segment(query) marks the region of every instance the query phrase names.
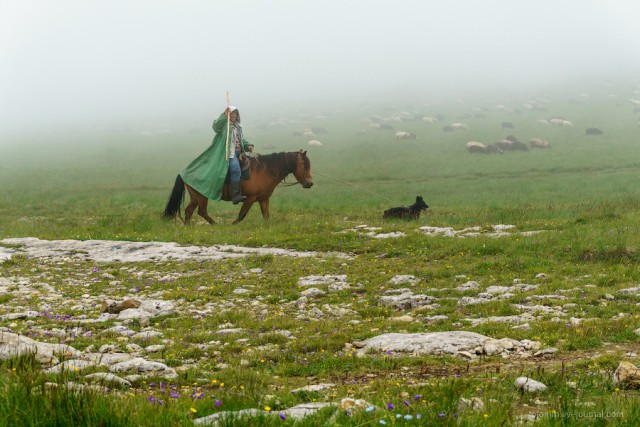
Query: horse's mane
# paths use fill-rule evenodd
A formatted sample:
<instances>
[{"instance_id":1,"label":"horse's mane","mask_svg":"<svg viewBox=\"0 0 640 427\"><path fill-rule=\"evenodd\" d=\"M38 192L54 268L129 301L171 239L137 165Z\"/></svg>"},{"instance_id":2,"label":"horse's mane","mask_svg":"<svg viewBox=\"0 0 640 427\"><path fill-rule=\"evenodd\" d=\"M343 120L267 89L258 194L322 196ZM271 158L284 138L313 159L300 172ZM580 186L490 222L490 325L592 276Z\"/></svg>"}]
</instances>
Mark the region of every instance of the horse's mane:
<instances>
[{"instance_id":1,"label":"horse's mane","mask_svg":"<svg viewBox=\"0 0 640 427\"><path fill-rule=\"evenodd\" d=\"M273 177L285 176L292 172L295 166L295 160L291 158L297 154L294 152L281 152L279 153L274 153L263 155L258 155L252 159L255 163L257 169L266 171L267 174Z\"/></svg>"}]
</instances>

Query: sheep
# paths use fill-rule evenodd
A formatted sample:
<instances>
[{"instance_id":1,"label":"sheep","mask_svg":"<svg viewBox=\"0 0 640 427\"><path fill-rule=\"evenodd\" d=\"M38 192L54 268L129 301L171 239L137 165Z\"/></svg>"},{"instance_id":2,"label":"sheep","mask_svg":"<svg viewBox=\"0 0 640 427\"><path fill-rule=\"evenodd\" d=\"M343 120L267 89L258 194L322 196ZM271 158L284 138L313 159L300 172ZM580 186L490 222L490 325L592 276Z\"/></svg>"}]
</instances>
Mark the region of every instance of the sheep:
<instances>
[{"instance_id":1,"label":"sheep","mask_svg":"<svg viewBox=\"0 0 640 427\"><path fill-rule=\"evenodd\" d=\"M501 128L504 129L508 129L506 128L512 129L514 128L513 124L510 122L504 122L504 120L501 124Z\"/></svg>"},{"instance_id":2,"label":"sheep","mask_svg":"<svg viewBox=\"0 0 640 427\"><path fill-rule=\"evenodd\" d=\"M422 120L423 122L431 124L436 122L439 121L437 117L430 116L426 116L422 118Z\"/></svg>"},{"instance_id":3,"label":"sheep","mask_svg":"<svg viewBox=\"0 0 640 427\"><path fill-rule=\"evenodd\" d=\"M415 139L417 140L418 138L414 133L408 132L400 131L395 133L395 139Z\"/></svg>"},{"instance_id":4,"label":"sheep","mask_svg":"<svg viewBox=\"0 0 640 427\"><path fill-rule=\"evenodd\" d=\"M470 153L482 153L489 154L500 153L504 153L501 149L494 145L490 144L491 145L486 145L480 142L476 141L470 141L466 143L466 150Z\"/></svg>"},{"instance_id":5,"label":"sheep","mask_svg":"<svg viewBox=\"0 0 640 427\"><path fill-rule=\"evenodd\" d=\"M453 130L465 130L469 129L468 125L461 123L455 122L457 123L453 123L450 125Z\"/></svg>"},{"instance_id":6,"label":"sheep","mask_svg":"<svg viewBox=\"0 0 640 427\"><path fill-rule=\"evenodd\" d=\"M514 141L507 139L503 139L505 140L497 141L495 144L497 147L503 150L512 150L514 151L519 150L524 151L528 151L529 149L526 145L519 141Z\"/></svg>"},{"instance_id":7,"label":"sheep","mask_svg":"<svg viewBox=\"0 0 640 427\"><path fill-rule=\"evenodd\" d=\"M465 146L467 151L471 153L485 153L486 151L486 145L480 142L476 141L468 141Z\"/></svg>"},{"instance_id":8,"label":"sheep","mask_svg":"<svg viewBox=\"0 0 640 427\"><path fill-rule=\"evenodd\" d=\"M602 135L603 133L603 131L601 129L597 128L587 128L585 131L585 135Z\"/></svg>"},{"instance_id":9,"label":"sheep","mask_svg":"<svg viewBox=\"0 0 640 427\"><path fill-rule=\"evenodd\" d=\"M310 140L308 143L309 146L321 146L323 145L320 141L316 140Z\"/></svg>"},{"instance_id":10,"label":"sheep","mask_svg":"<svg viewBox=\"0 0 640 427\"><path fill-rule=\"evenodd\" d=\"M561 127L573 127L573 123L570 121L560 118L553 118L549 120L549 124L555 125Z\"/></svg>"},{"instance_id":11,"label":"sheep","mask_svg":"<svg viewBox=\"0 0 640 427\"><path fill-rule=\"evenodd\" d=\"M316 136L313 131L309 129L305 129L303 132L303 136L306 137L308 137L315 138Z\"/></svg>"},{"instance_id":12,"label":"sheep","mask_svg":"<svg viewBox=\"0 0 640 427\"><path fill-rule=\"evenodd\" d=\"M550 144L549 144L548 140L540 138L533 138L529 140L529 144L531 148L550 148Z\"/></svg>"},{"instance_id":13,"label":"sheep","mask_svg":"<svg viewBox=\"0 0 640 427\"><path fill-rule=\"evenodd\" d=\"M490 144L486 146L486 148L485 153L490 154L494 154L498 153L501 154L504 152L500 148L493 144Z\"/></svg>"}]
</instances>

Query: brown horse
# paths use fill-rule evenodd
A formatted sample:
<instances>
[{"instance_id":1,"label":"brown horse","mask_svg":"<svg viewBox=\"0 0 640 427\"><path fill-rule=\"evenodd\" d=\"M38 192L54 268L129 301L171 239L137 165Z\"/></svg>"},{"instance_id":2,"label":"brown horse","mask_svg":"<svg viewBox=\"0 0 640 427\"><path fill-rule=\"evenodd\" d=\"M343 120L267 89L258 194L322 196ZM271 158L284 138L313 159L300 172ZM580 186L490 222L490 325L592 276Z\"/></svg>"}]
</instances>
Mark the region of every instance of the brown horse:
<instances>
[{"instance_id":1,"label":"brown horse","mask_svg":"<svg viewBox=\"0 0 640 427\"><path fill-rule=\"evenodd\" d=\"M277 185L290 174L294 175L298 183L305 188L311 188L313 184L310 163L305 151L300 150L299 152L284 152L258 156L249 158L250 162L250 175L248 179L241 181L241 193L246 196L239 213L233 224L237 223L243 220L251 207L256 201L260 204L261 211L264 219L269 219L269 199ZM168 202L165 208L163 216L168 219L172 219L179 215L186 188L190 196L190 201L185 210L184 224L188 224L197 206L197 213L212 225L216 222L207 214L208 199L183 181L182 177L178 175ZM232 201L230 185L227 180L222 190L222 201Z\"/></svg>"}]
</instances>

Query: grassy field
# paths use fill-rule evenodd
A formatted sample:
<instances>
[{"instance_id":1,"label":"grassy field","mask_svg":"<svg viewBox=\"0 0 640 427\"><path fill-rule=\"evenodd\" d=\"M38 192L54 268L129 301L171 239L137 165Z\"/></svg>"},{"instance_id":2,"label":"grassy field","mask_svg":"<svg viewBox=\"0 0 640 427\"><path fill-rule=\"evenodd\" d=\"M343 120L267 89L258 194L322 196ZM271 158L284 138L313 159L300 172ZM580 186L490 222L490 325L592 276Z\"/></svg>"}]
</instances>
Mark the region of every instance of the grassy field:
<instances>
[{"instance_id":1,"label":"grassy field","mask_svg":"<svg viewBox=\"0 0 640 427\"><path fill-rule=\"evenodd\" d=\"M114 288L98 277L80 290L65 278L73 274L90 280L92 268L143 288L140 297L156 294L192 308L217 307L202 318L184 315L155 319L152 326L165 332L165 350L152 359L180 368L178 378L170 382L150 379L114 393L43 392L45 382L83 381L78 374L44 375L30 356L0 361L0 425L38 425L49 416L50 425L189 425L191 419L223 411L268 407L272 414L303 402L337 402L346 397L364 399L376 409L349 413L323 410L295 425L512 425L535 415L537 425L637 425L640 421L637 391L612 384L611 375L622 359L638 364L638 295L619 292L640 283L640 191L637 184L640 171L638 115L629 103L632 87L623 83L613 88L595 87L588 97L562 93L548 98L546 112L524 108L527 98L430 105L369 106L342 112L314 112L308 116L246 118L245 131L259 153L307 149L314 174L314 188L282 187L271 198L271 221L264 222L256 205L240 225L231 226L239 207L223 202L210 202L209 212L219 224L210 227L199 219L190 227L160 219L177 172L211 142L208 122L198 134L178 125L168 133L141 134L143 128L132 126L103 130L84 128L55 133L13 136L0 150L0 238L93 239L173 242L202 245L229 244L349 253L353 259L252 256L238 260L119 264L76 261L63 264L18 256L0 265L2 278L43 276L71 302L88 293L121 300L131 296L130 286ZM559 350L551 357L525 360L486 356L472 362L450 357L372 354L357 358L347 344L388 332L429 332L469 330L495 338L529 339ZM344 274L357 289L324 294L312 302L326 313L321 319L300 320L295 302L300 296L299 277ZM389 281L396 275L413 275L417 280L411 291L440 298L431 310L395 310L378 304L383 292L408 286ZM504 300L461 306L458 299L469 294L451 289L471 280L482 286L511 286L516 279L539 287ZM530 322L530 329L513 328L509 323L489 322L473 327L466 319L521 314L513 305L526 303L563 308L567 318L538 317ZM525 143L533 136L548 139L552 148L490 155L466 153L466 141L494 142L512 134ZM421 194L431 209L417 221L382 221L382 212L392 206L411 204ZM32 329L78 327L71 321L40 316L30 321L0 320L0 326L26 335ZM418 140L395 140L393 131L372 129L364 119L389 117L402 111L411 112L417 119L390 123L398 130L416 133ZM425 226L463 228L480 226L482 235L472 238L428 236L418 229ZM40 307L38 297L17 301L11 288L0 294L0 314ZM114 336L95 334L76 336L70 344L79 350L114 342ZM537 394L521 393L512 385L516 377L525 375L545 383L549 389ZM323 147L307 146L308 139L292 134L313 126L324 126L329 133L317 135ZM294 425L295 420L264 415L246 425ZM575 125L565 129L536 122L554 115L564 116ZM365 224L383 233L402 232L403 237L382 239L354 229ZM513 224L515 232L499 239L485 235L497 224ZM292 389L316 383L334 383L328 391L290 393ZM460 409L461 397L482 399L483 410ZM214 333L224 323L245 330L241 335L221 336ZM470 129L443 133L443 125L463 121ZM349 309L343 316L328 316L325 305ZM233 289L251 288L251 298L238 298ZM73 316L81 314L61 305L55 314ZM169 273L179 274L171 283L153 279ZM585 136L589 127L602 128L604 135ZM217 349L200 350L198 344L217 341ZM442 114L441 122L429 124L420 119ZM271 331L289 331L298 338L293 341ZM429 323L426 316L445 315L447 319ZM404 314L415 318L411 323L395 320ZM504 120L513 123L515 129L501 129ZM224 425L242 425L230 419ZM259 267L261 275L248 273ZM259 301L260 312L250 302Z\"/></svg>"}]
</instances>

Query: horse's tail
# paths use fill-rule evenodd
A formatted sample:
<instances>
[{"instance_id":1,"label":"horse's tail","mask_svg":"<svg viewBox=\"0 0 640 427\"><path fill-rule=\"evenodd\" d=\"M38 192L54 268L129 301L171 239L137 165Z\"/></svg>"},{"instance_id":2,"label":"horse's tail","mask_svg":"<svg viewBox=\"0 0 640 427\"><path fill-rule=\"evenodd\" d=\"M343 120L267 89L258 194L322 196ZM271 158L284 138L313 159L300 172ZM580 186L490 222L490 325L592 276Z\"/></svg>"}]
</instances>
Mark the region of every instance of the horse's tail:
<instances>
[{"instance_id":1,"label":"horse's tail","mask_svg":"<svg viewBox=\"0 0 640 427\"><path fill-rule=\"evenodd\" d=\"M163 216L166 219L172 219L176 217L180 210L184 196L185 187L184 182L180 175L177 175L173 189L167 204L164 211Z\"/></svg>"}]
</instances>

